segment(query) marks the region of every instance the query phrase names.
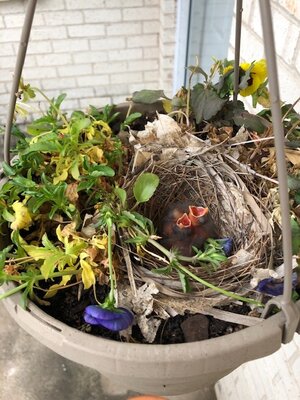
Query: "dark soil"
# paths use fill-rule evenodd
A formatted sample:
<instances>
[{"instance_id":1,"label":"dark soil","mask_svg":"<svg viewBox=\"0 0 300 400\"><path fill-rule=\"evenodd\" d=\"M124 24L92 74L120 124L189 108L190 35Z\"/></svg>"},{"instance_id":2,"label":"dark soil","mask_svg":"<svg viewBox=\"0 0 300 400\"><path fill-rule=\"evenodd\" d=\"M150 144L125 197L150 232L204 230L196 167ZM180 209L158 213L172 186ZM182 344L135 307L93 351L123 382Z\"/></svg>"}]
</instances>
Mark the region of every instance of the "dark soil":
<instances>
[{"instance_id":1,"label":"dark soil","mask_svg":"<svg viewBox=\"0 0 300 400\"><path fill-rule=\"evenodd\" d=\"M184 315L178 315L162 322L159 328L153 344L171 344L188 342L208 339L230 334L246 327L239 325L222 321L210 316L206 316L199 314L191 314L187 313ZM52 302L50 306L39 306L48 314L72 327L90 334L117 341L125 341L118 332L113 332L105 328L87 325L83 319L83 314L86 306L96 304L94 298L94 294L92 290L83 291L79 302L78 299L78 286L74 286L61 291L52 299L48 299ZM247 305L233 305L222 308L223 309L241 314L248 314L250 309ZM132 341L136 343L146 343L137 325L133 325L132 330ZM99 302L103 301L107 294L107 287L103 286L97 288L97 295Z\"/></svg>"}]
</instances>

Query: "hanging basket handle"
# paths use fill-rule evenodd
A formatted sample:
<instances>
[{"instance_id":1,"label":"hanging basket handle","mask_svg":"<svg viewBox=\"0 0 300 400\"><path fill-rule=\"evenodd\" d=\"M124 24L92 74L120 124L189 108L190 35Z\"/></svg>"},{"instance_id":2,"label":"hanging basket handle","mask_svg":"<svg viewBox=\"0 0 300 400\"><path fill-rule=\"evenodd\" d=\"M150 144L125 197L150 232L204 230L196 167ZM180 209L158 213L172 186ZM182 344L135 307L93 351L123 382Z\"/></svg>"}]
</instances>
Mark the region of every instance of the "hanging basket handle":
<instances>
[{"instance_id":1,"label":"hanging basket handle","mask_svg":"<svg viewBox=\"0 0 300 400\"><path fill-rule=\"evenodd\" d=\"M29 0L27 5L25 17L17 56L13 78L12 86L10 96L9 102L7 119L4 137L4 161L10 164L10 148L11 132L15 108L17 96L16 95L18 91L20 79L21 77L25 59L32 25L34 15L37 2L37 0Z\"/></svg>"}]
</instances>

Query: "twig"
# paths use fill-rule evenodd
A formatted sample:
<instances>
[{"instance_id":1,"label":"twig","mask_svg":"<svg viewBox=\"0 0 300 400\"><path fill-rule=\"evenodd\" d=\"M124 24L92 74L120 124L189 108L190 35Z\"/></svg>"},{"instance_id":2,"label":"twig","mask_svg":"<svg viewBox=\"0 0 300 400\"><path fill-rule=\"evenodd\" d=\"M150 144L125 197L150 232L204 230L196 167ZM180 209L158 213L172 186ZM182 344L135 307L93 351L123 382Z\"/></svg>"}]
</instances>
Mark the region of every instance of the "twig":
<instances>
[{"instance_id":1,"label":"twig","mask_svg":"<svg viewBox=\"0 0 300 400\"><path fill-rule=\"evenodd\" d=\"M224 156L236 164L239 165L240 168L252 175L262 178L278 185L279 183L278 181L274 179L258 173L252 169L248 166L238 161L232 157L227 154L223 154Z\"/></svg>"},{"instance_id":2,"label":"twig","mask_svg":"<svg viewBox=\"0 0 300 400\"><path fill-rule=\"evenodd\" d=\"M270 137L262 138L250 140L242 142L235 143L229 144L228 143L228 147L230 147L246 144L257 142L265 141L270 140L276 138L273 136Z\"/></svg>"}]
</instances>

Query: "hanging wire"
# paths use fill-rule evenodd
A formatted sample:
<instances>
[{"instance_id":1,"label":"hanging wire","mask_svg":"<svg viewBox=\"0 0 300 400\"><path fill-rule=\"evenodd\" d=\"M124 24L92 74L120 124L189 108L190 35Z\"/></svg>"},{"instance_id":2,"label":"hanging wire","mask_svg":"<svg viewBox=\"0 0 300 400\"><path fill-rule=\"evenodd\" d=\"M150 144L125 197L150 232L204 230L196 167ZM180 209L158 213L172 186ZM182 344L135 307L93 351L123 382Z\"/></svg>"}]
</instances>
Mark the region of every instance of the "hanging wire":
<instances>
[{"instance_id":1,"label":"hanging wire","mask_svg":"<svg viewBox=\"0 0 300 400\"><path fill-rule=\"evenodd\" d=\"M239 88L239 68L240 54L241 32L242 20L243 4L243 0L237 0L236 5L236 15L235 36L235 49L234 70L234 83L233 102L235 106L237 103L237 99Z\"/></svg>"},{"instance_id":2,"label":"hanging wire","mask_svg":"<svg viewBox=\"0 0 300 400\"><path fill-rule=\"evenodd\" d=\"M275 138L276 159L278 174L280 203L282 223L282 234L284 266L284 290L283 295L273 299L267 303L264 313L266 316L271 306L279 305L286 317L286 322L283 334L283 342L286 343L291 340L298 324L299 318L299 313L296 309L296 305L292 301L292 249L291 230L289 200L287 178L288 180L285 156L284 129L283 130L281 110L276 58L271 9L269 0L260 0L260 8L263 32L264 46L267 63L271 103L272 118L273 130Z\"/></svg>"},{"instance_id":3,"label":"hanging wire","mask_svg":"<svg viewBox=\"0 0 300 400\"><path fill-rule=\"evenodd\" d=\"M10 149L11 131L15 108L17 96L16 95L18 91L20 79L22 74L23 67L26 55L29 38L34 15L37 2L37 0L29 0L28 3L25 16L22 32L16 61L11 91L8 109L8 113L4 137L4 161L10 164Z\"/></svg>"}]
</instances>

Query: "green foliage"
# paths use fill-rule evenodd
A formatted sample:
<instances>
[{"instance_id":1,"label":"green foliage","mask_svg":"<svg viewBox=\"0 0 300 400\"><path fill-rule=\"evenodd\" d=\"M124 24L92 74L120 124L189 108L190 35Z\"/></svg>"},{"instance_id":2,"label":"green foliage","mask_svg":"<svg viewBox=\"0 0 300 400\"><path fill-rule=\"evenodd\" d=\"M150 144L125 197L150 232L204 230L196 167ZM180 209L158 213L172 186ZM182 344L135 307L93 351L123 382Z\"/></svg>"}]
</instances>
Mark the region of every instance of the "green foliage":
<instances>
[{"instance_id":1,"label":"green foliage","mask_svg":"<svg viewBox=\"0 0 300 400\"><path fill-rule=\"evenodd\" d=\"M153 195L159 183L159 179L158 176L152 173L144 173L140 175L139 176L135 182L133 188L133 192L137 203L143 203L148 201Z\"/></svg>"},{"instance_id":2,"label":"green foliage","mask_svg":"<svg viewBox=\"0 0 300 400\"><path fill-rule=\"evenodd\" d=\"M136 103L149 104L153 104L162 98L167 98L165 95L163 90L142 90L140 91L134 92L132 96L132 101Z\"/></svg>"},{"instance_id":3,"label":"green foliage","mask_svg":"<svg viewBox=\"0 0 300 400\"><path fill-rule=\"evenodd\" d=\"M222 108L225 104L227 100L225 99L221 99L215 91L211 88L205 87L206 86L198 82L194 87L191 93L191 104L193 111L195 115L196 123L200 123L203 120L209 120L217 114Z\"/></svg>"}]
</instances>

